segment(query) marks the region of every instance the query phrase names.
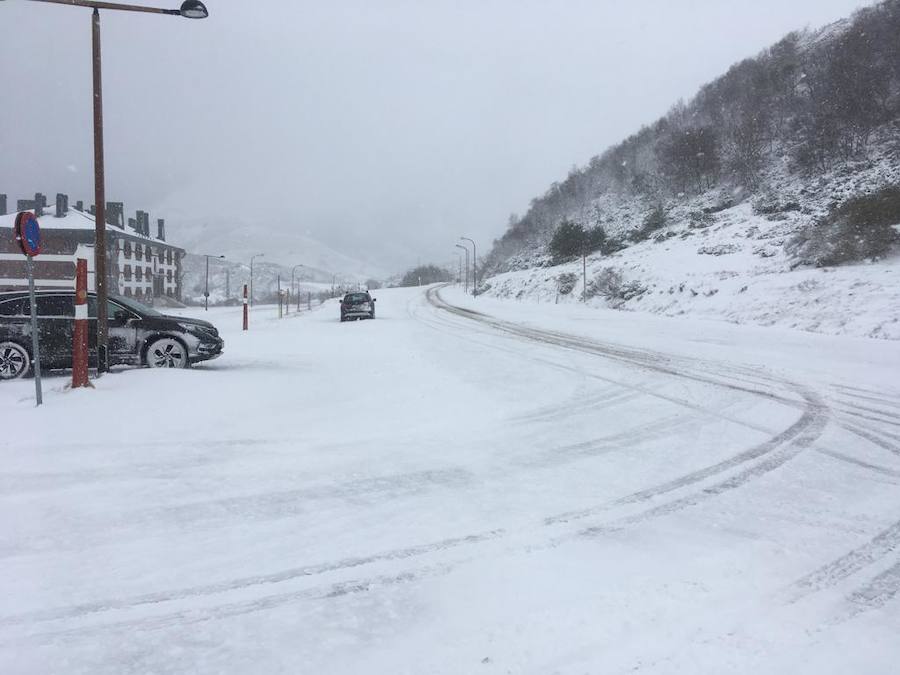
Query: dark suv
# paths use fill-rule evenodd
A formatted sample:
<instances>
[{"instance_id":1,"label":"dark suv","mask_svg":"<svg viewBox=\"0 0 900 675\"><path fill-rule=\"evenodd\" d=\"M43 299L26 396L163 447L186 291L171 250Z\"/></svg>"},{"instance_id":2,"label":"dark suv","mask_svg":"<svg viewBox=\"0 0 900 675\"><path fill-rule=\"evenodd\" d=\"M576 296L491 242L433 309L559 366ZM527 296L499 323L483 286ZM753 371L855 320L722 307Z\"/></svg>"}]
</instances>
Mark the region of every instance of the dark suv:
<instances>
[{"instance_id":1,"label":"dark suv","mask_svg":"<svg viewBox=\"0 0 900 675\"><path fill-rule=\"evenodd\" d=\"M371 297L368 292L352 292L346 294L342 299L340 305L340 311L341 321L353 320L361 318L375 319L375 299Z\"/></svg>"},{"instance_id":2,"label":"dark suv","mask_svg":"<svg viewBox=\"0 0 900 675\"><path fill-rule=\"evenodd\" d=\"M152 367L185 368L197 362L218 357L222 352L224 343L213 325L205 321L164 315L129 298L113 296L108 300L109 342L109 365L146 365ZM72 364L73 331L75 311L74 292L66 290L54 291L36 291L37 317L41 363L47 369L70 368ZM15 379L30 371L32 345L30 315L31 309L27 292L0 292L0 379ZM96 345L96 295L88 294L89 345ZM96 365L96 352L91 348L90 362Z\"/></svg>"}]
</instances>

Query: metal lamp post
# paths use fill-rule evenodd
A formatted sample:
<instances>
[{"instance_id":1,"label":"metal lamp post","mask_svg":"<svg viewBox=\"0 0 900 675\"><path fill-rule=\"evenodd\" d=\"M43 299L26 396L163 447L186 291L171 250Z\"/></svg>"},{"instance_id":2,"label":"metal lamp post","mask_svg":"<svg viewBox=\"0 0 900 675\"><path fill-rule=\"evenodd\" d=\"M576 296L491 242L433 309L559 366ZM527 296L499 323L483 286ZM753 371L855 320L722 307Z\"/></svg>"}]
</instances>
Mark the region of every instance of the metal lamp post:
<instances>
[{"instance_id":1,"label":"metal lamp post","mask_svg":"<svg viewBox=\"0 0 900 675\"><path fill-rule=\"evenodd\" d=\"M464 291L467 295L468 291L469 271L469 252L467 247L461 244L456 244L455 246L465 251L466 264L465 271L465 282Z\"/></svg>"},{"instance_id":2,"label":"metal lamp post","mask_svg":"<svg viewBox=\"0 0 900 675\"><path fill-rule=\"evenodd\" d=\"M263 257L265 253L255 254L256 255L251 256L250 261L250 267L249 290L249 303L252 307L254 298L253 291L253 267L254 259L258 257Z\"/></svg>"},{"instance_id":3,"label":"metal lamp post","mask_svg":"<svg viewBox=\"0 0 900 675\"><path fill-rule=\"evenodd\" d=\"M204 255L206 260L205 281L205 290L204 295L205 301L204 305L205 311L208 311L209 283L209 262L210 258L222 259L226 256L222 255Z\"/></svg>"},{"instance_id":4,"label":"metal lamp post","mask_svg":"<svg viewBox=\"0 0 900 675\"><path fill-rule=\"evenodd\" d=\"M473 247L472 260L473 293L473 297L477 296L477 257L476 246L475 241L470 238L461 236L460 239L471 243Z\"/></svg>"},{"instance_id":5,"label":"metal lamp post","mask_svg":"<svg viewBox=\"0 0 900 675\"><path fill-rule=\"evenodd\" d=\"M296 293L296 304L297 312L301 311L300 310L299 288L298 286L295 292L294 288L294 284L295 272L298 268L302 268L304 266L302 264L298 264L292 267L291 274L291 290Z\"/></svg>"},{"instance_id":6,"label":"metal lamp post","mask_svg":"<svg viewBox=\"0 0 900 675\"><path fill-rule=\"evenodd\" d=\"M30 0L36 2L92 8L93 121L95 202L95 289L97 297L97 338L98 374L108 371L108 298L106 258L105 185L103 133L100 22L99 10L103 9L179 16L192 19L200 19L208 17L208 10L200 0L185 0L178 10L89 0Z\"/></svg>"}]
</instances>

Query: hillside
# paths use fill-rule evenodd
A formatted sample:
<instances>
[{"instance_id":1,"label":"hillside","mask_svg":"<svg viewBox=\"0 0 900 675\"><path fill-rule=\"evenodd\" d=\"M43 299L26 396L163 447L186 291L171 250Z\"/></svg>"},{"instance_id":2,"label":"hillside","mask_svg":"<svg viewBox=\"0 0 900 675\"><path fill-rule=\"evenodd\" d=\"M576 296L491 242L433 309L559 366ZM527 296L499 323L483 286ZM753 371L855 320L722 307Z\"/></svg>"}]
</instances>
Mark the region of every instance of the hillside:
<instances>
[{"instance_id":1,"label":"hillside","mask_svg":"<svg viewBox=\"0 0 900 675\"><path fill-rule=\"evenodd\" d=\"M725 75L708 84L688 103L678 102L666 116L598 156L534 199L524 217L511 216L509 230L498 240L484 262L490 293L556 299L560 275L581 273L581 265L551 254L549 245L560 224L569 223L590 234L589 273L598 274L607 267L645 290L628 298L596 296L595 301L628 309L641 307L664 313L690 312L763 323L790 321L803 328L900 338L896 329L880 327L875 314L891 323L893 306L867 306L881 296L876 291L848 304L835 301L840 287L873 284L897 298L895 249L888 240L855 255L813 255L803 241L828 241L848 201L900 183L900 28L900 0L889 0L857 12L853 17L818 30L792 33L755 57L734 65ZM804 318L789 308L808 302L819 307ZM726 286L747 289L725 301ZM824 293L810 296L807 274ZM694 288L687 301L680 298L679 288ZM580 285L562 298L581 296ZM806 291L794 295L789 289L801 284Z\"/></svg>"}]
</instances>

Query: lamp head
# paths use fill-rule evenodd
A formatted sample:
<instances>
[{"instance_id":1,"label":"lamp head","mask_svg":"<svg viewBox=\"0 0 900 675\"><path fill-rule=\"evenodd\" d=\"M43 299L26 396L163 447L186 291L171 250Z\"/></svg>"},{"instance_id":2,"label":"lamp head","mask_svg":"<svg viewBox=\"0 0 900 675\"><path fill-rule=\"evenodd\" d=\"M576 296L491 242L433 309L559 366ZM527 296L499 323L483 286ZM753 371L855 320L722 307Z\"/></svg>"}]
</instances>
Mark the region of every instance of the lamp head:
<instances>
[{"instance_id":1,"label":"lamp head","mask_svg":"<svg viewBox=\"0 0 900 675\"><path fill-rule=\"evenodd\" d=\"M208 17L208 11L204 4L198 0L185 0L181 5L179 12L182 17L193 19L203 19Z\"/></svg>"}]
</instances>

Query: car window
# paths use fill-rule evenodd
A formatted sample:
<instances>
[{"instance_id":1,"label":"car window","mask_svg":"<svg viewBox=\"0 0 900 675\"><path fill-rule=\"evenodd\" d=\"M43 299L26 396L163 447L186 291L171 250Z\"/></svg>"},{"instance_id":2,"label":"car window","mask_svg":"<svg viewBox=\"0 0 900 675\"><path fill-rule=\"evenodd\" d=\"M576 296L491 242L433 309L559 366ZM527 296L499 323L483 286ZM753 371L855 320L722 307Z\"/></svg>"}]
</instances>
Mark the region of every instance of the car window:
<instances>
[{"instance_id":1,"label":"car window","mask_svg":"<svg viewBox=\"0 0 900 675\"><path fill-rule=\"evenodd\" d=\"M120 303L118 297L116 301L108 300L107 305L107 315L109 319L115 316L116 312L126 312L131 317L136 316L136 312L125 306L125 303ZM96 298L91 295L88 299L88 314L90 318L96 318L97 314L97 305Z\"/></svg>"},{"instance_id":2,"label":"car window","mask_svg":"<svg viewBox=\"0 0 900 675\"><path fill-rule=\"evenodd\" d=\"M19 298L10 300L0 301L0 316L22 316L23 314L22 310L23 306L23 299Z\"/></svg>"},{"instance_id":3,"label":"car window","mask_svg":"<svg viewBox=\"0 0 900 675\"><path fill-rule=\"evenodd\" d=\"M143 316L162 316L162 314L150 307L134 299L117 296L115 300L117 303L130 310L134 313Z\"/></svg>"},{"instance_id":4,"label":"car window","mask_svg":"<svg viewBox=\"0 0 900 675\"><path fill-rule=\"evenodd\" d=\"M354 293L352 294L348 294L345 299L345 302L369 302L369 296L364 293Z\"/></svg>"},{"instance_id":5,"label":"car window","mask_svg":"<svg viewBox=\"0 0 900 675\"><path fill-rule=\"evenodd\" d=\"M73 318L75 314L74 309L74 295L68 294L40 296L36 297L37 312L37 316L46 318L59 317ZM30 304L26 298L24 303L25 313L30 313Z\"/></svg>"}]
</instances>

